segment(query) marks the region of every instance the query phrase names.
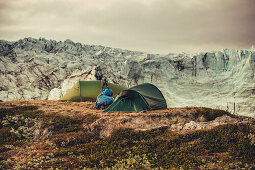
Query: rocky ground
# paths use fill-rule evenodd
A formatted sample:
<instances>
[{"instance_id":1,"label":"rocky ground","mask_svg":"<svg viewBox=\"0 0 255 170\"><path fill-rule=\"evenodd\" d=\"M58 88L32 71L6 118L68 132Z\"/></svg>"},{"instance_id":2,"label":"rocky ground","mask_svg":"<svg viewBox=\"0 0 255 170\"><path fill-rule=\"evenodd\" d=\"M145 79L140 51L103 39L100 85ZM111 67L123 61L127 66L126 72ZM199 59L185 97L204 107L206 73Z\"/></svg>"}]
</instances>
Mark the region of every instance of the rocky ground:
<instances>
[{"instance_id":1,"label":"rocky ground","mask_svg":"<svg viewBox=\"0 0 255 170\"><path fill-rule=\"evenodd\" d=\"M88 102L64 102L56 101L36 100L34 101L14 101L0 102L0 118L1 122L0 131L1 144L0 149L0 169L35 169L42 168L46 169L53 168L76 168L80 169L97 168L124 169L137 168L143 169L160 168L164 169L175 168L198 168L202 169L213 168L255 168L255 120L249 117L234 115L222 110L198 107L174 108L170 108L162 110L136 113L103 113L102 110L94 110L94 103Z\"/></svg>"}]
</instances>

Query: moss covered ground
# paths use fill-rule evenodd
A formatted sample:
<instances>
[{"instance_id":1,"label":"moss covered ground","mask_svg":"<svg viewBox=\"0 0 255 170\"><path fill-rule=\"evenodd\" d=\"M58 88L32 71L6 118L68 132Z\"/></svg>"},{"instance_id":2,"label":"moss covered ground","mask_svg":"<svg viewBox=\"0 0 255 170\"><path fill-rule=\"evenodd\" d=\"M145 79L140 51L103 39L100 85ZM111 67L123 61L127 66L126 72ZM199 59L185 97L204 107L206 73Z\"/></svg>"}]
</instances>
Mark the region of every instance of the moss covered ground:
<instances>
[{"instance_id":1,"label":"moss covered ground","mask_svg":"<svg viewBox=\"0 0 255 170\"><path fill-rule=\"evenodd\" d=\"M252 120L245 124L230 124L218 126L212 129L199 130L182 133L169 131L166 127L159 128L148 131L137 131L127 128L116 129L110 137L101 138L91 135L83 130L82 125L92 123L98 119L98 115L92 114L88 114L78 117L71 117L55 113L47 112L40 110L38 106L31 105L19 106L15 106L0 108L0 169L69 169L181 169L179 168L188 169L255 169L255 121ZM198 116L204 115L208 121L228 113L224 111L205 108L198 108Z\"/></svg>"}]
</instances>

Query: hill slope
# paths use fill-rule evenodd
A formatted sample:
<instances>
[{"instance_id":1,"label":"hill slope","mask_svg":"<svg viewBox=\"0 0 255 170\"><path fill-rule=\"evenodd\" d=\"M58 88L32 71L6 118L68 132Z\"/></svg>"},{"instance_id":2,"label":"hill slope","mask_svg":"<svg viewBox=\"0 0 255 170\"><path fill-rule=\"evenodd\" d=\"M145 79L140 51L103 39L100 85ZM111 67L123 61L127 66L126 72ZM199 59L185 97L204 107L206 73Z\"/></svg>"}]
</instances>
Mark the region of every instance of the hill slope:
<instances>
[{"instance_id":1,"label":"hill slope","mask_svg":"<svg viewBox=\"0 0 255 170\"><path fill-rule=\"evenodd\" d=\"M144 53L107 47L81 44L67 40L63 42L58 42L53 40L26 38L15 42L0 41L0 77L2 81L0 83L0 100L6 101L11 100L41 100L50 99L54 100L60 97L79 79L91 80L99 78L101 75L108 78L110 82L123 85L130 87L145 82L155 84L163 93L167 101L169 107L200 106L219 108L244 115L255 116L255 108L254 104L255 98L255 80L254 76L255 70L255 56L254 49L244 50L224 50L216 52L206 52L195 54L168 54L164 55Z\"/></svg>"},{"instance_id":2,"label":"hill slope","mask_svg":"<svg viewBox=\"0 0 255 170\"><path fill-rule=\"evenodd\" d=\"M47 169L54 168L63 169L67 168L72 169L86 169L90 168L101 169L107 168L114 169L146 169L159 168L163 169L182 168L186 169L190 168L211 169L222 167L227 169L232 168L236 169L245 168L255 168L255 120L252 118L232 115L225 111L206 108L170 108L163 110L140 113L114 113L108 114L104 113L100 110L93 110L94 103L85 102L83 103L68 103L53 101L11 101L9 102L0 102L0 169Z\"/></svg>"}]
</instances>

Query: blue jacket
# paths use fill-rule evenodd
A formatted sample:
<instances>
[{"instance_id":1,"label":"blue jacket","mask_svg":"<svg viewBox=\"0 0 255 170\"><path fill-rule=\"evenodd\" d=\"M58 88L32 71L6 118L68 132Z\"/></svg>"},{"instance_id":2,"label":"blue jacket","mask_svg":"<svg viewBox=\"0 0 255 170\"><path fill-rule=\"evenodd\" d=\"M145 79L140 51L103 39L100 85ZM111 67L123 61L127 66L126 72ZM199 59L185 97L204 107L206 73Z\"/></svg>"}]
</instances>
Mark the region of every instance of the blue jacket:
<instances>
[{"instance_id":1,"label":"blue jacket","mask_svg":"<svg viewBox=\"0 0 255 170\"><path fill-rule=\"evenodd\" d=\"M101 106L107 106L113 103L114 99L115 98L111 97L113 95L113 91L110 89L103 89L97 98L96 103L96 104L95 108L97 109Z\"/></svg>"}]
</instances>

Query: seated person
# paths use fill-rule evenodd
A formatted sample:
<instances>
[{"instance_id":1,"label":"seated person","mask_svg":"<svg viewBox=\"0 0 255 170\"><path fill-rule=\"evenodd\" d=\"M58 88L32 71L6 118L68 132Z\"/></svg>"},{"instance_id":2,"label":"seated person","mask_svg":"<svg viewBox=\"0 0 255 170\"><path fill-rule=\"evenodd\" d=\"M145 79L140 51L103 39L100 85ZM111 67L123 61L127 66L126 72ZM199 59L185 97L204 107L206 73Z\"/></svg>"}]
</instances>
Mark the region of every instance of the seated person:
<instances>
[{"instance_id":1,"label":"seated person","mask_svg":"<svg viewBox=\"0 0 255 170\"><path fill-rule=\"evenodd\" d=\"M113 91L110 89L103 89L97 98L95 108L98 109L104 109L108 106L113 103L114 99L112 96L113 95Z\"/></svg>"}]
</instances>

